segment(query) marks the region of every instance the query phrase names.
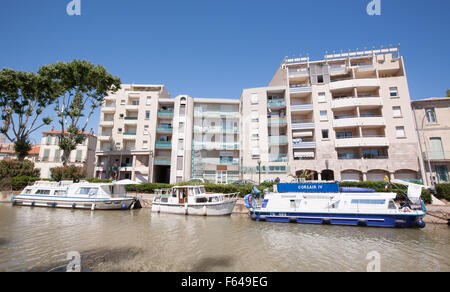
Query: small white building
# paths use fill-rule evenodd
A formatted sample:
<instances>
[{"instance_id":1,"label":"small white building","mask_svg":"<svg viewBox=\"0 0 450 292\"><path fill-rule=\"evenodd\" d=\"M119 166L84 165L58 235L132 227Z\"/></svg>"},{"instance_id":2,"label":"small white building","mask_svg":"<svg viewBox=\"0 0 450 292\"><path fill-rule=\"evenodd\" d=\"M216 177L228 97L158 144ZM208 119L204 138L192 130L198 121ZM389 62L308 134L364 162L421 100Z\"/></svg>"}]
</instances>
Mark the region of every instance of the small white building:
<instances>
[{"instance_id":1,"label":"small white building","mask_svg":"<svg viewBox=\"0 0 450 292\"><path fill-rule=\"evenodd\" d=\"M52 130L41 133L43 134L39 156L39 160L35 163L35 167L40 170L41 178L51 178L51 173L49 169L62 166L62 159L61 161L62 152L58 145L61 133L61 131L56 131ZM97 140L91 129L91 133L84 133L87 137L83 144L77 146L77 147L70 155L69 163L79 167L83 167L86 169L88 178L92 178L94 175L95 159L95 155Z\"/></svg>"}]
</instances>

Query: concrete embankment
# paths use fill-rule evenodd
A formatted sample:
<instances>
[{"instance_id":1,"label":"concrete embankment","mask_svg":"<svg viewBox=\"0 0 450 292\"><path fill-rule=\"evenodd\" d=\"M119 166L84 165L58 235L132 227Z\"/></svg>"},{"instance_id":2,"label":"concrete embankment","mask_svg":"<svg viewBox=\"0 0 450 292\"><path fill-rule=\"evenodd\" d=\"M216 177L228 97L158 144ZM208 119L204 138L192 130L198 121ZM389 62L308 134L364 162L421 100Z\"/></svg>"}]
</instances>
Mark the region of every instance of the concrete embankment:
<instances>
[{"instance_id":1,"label":"concrete embankment","mask_svg":"<svg viewBox=\"0 0 450 292\"><path fill-rule=\"evenodd\" d=\"M11 201L12 197L20 194L20 191L10 191L6 192L0 192L0 203L11 203Z\"/></svg>"},{"instance_id":2,"label":"concrete embankment","mask_svg":"<svg viewBox=\"0 0 450 292\"><path fill-rule=\"evenodd\" d=\"M441 206L441 205L437 206L431 205L427 206L426 205L427 211L427 215L424 219L425 223L444 224L449 224L450 216L450 205Z\"/></svg>"}]
</instances>

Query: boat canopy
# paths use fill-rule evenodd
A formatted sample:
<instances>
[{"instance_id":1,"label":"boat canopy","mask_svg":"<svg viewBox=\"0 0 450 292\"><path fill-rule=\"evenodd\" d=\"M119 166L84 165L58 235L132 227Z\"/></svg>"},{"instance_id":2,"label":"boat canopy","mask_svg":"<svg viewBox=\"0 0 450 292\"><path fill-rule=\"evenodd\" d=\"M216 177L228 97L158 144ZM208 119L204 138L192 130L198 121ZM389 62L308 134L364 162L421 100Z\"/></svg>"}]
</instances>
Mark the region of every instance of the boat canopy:
<instances>
[{"instance_id":1,"label":"boat canopy","mask_svg":"<svg viewBox=\"0 0 450 292\"><path fill-rule=\"evenodd\" d=\"M406 186L408 187L407 194L409 200L414 204L420 204L421 199L422 189L423 189L427 188L425 186L412 183L403 180L395 179L390 181L392 183Z\"/></svg>"}]
</instances>

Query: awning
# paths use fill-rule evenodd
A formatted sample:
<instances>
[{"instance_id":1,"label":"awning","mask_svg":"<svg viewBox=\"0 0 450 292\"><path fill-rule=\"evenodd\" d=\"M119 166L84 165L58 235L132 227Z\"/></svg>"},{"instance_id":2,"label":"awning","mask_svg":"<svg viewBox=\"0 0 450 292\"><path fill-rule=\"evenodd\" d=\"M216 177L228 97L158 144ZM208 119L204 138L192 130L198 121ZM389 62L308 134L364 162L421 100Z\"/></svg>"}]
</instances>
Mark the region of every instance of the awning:
<instances>
[{"instance_id":1,"label":"awning","mask_svg":"<svg viewBox=\"0 0 450 292\"><path fill-rule=\"evenodd\" d=\"M311 137L313 136L313 132L309 131L310 132L294 132L293 135L294 138L305 137Z\"/></svg>"},{"instance_id":2,"label":"awning","mask_svg":"<svg viewBox=\"0 0 450 292\"><path fill-rule=\"evenodd\" d=\"M294 152L294 157L297 158L313 158L315 157L315 153L313 152Z\"/></svg>"}]
</instances>

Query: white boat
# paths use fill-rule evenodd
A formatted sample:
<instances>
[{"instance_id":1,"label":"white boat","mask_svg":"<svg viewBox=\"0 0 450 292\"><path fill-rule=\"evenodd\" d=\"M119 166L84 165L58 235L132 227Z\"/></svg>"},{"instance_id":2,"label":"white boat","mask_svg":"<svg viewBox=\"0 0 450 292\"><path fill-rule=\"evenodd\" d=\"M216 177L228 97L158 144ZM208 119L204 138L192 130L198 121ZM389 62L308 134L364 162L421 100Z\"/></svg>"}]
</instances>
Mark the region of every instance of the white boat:
<instances>
[{"instance_id":1,"label":"white boat","mask_svg":"<svg viewBox=\"0 0 450 292\"><path fill-rule=\"evenodd\" d=\"M78 183L74 183L70 181L55 182L39 181L33 185L25 188L20 195L16 196L11 199L12 204L18 206L44 207L78 209L101 210L124 210L132 208L136 202L136 198L126 196L125 185L130 183L125 182L103 183L91 183L84 181Z\"/></svg>"},{"instance_id":2,"label":"white boat","mask_svg":"<svg viewBox=\"0 0 450 292\"><path fill-rule=\"evenodd\" d=\"M255 188L252 195L247 195L245 199L246 205L250 210L251 219L258 221L265 221L299 223L380 227L415 227L424 228L425 224L422 219L426 214L426 209L420 198L422 186L396 181L398 184L408 185L408 198L412 203L412 205L397 206L394 200L398 194L392 193L377 193L372 190L355 188L339 188L338 183L314 183L278 184L275 188L275 192L266 191L263 195Z\"/></svg>"},{"instance_id":3,"label":"white boat","mask_svg":"<svg viewBox=\"0 0 450 292\"><path fill-rule=\"evenodd\" d=\"M237 193L233 194L224 194L206 193L204 186L176 186L170 189L157 190L152 203L152 212L188 215L211 216L218 216L229 215L232 213L237 201Z\"/></svg>"}]
</instances>

